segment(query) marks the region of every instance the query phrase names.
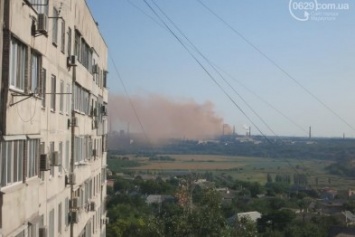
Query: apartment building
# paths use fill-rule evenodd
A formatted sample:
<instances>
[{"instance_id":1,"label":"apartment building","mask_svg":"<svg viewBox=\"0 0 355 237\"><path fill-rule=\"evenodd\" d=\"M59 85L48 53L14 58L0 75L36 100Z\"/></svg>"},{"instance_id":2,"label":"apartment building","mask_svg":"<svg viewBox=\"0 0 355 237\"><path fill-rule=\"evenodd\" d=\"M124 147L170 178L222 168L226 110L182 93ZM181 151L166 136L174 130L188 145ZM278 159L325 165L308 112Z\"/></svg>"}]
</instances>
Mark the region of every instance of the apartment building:
<instances>
[{"instance_id":1,"label":"apartment building","mask_svg":"<svg viewBox=\"0 0 355 237\"><path fill-rule=\"evenodd\" d=\"M0 33L0 155L0 237L17 237L28 236L32 237L87 236L105 236L107 223L105 206L106 192L106 148L108 91L106 87L107 79L107 46L89 9L85 0L0 0L0 22L3 27Z\"/></svg>"}]
</instances>

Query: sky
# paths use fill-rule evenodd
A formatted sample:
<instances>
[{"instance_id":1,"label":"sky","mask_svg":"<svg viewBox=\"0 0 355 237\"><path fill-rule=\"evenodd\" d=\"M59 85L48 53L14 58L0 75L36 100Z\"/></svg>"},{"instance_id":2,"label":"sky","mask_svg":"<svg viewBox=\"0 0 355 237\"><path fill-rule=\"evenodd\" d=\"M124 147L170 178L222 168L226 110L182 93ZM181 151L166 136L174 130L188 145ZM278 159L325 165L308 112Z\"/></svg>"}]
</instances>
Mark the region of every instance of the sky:
<instances>
[{"instance_id":1,"label":"sky","mask_svg":"<svg viewBox=\"0 0 355 237\"><path fill-rule=\"evenodd\" d=\"M190 51L199 62L194 59L171 33L165 28L143 0L86 0L108 46L109 54L109 65L108 88L114 102L113 110L133 105L140 120L131 116L121 117L116 124L117 129L126 129L128 123L132 124L132 130L149 129L150 121L172 111L150 104L157 102L156 98L161 98L170 103L160 103L164 106L178 106L181 115L202 108L208 108L208 116L216 116L211 120L234 127L238 134L245 134L245 127L251 127L252 134L259 134L285 136L308 136L308 128L312 126L312 135L319 137L355 137L355 13L355 1L345 0L273 1L253 0L244 1L230 0L192 0L147 0L147 2L175 32L179 33L156 7L159 6L206 58L220 69L221 77L196 51ZM157 109L149 116L142 115L151 107ZM219 18L209 12L201 3L213 11ZM122 98L127 96L131 97L131 102ZM174 124L167 118L164 123ZM144 107L133 103L146 103ZM180 38L186 47L186 39ZM186 106L192 103L197 107ZM126 87L121 84L120 77Z\"/></svg>"}]
</instances>

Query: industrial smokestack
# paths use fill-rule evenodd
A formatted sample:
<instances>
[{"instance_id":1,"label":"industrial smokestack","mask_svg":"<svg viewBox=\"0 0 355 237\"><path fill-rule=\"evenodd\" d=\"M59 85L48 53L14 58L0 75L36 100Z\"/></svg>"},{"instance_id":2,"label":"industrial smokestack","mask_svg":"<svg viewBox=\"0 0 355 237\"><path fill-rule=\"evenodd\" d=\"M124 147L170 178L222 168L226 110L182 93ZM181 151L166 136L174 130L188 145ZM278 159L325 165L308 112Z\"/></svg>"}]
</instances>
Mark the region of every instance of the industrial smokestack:
<instances>
[{"instance_id":1,"label":"industrial smokestack","mask_svg":"<svg viewBox=\"0 0 355 237\"><path fill-rule=\"evenodd\" d=\"M313 138L312 137L312 129L310 125L309 130L309 139Z\"/></svg>"}]
</instances>

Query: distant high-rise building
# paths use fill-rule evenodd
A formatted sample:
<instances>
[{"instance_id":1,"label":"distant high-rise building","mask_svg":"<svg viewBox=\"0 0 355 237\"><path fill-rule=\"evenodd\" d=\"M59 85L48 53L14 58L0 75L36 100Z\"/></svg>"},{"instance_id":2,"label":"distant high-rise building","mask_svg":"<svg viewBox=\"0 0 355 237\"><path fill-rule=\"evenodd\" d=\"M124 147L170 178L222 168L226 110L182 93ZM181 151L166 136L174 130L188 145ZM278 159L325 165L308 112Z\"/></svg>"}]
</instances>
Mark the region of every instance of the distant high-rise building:
<instances>
[{"instance_id":1,"label":"distant high-rise building","mask_svg":"<svg viewBox=\"0 0 355 237\"><path fill-rule=\"evenodd\" d=\"M106 215L105 202L106 198L107 114L108 92L107 87L107 47L92 16L85 0L66 1L60 0L0 0L0 74L1 78L0 89L0 237L48 236L52 237L67 236L105 236L106 224Z\"/></svg>"}]
</instances>

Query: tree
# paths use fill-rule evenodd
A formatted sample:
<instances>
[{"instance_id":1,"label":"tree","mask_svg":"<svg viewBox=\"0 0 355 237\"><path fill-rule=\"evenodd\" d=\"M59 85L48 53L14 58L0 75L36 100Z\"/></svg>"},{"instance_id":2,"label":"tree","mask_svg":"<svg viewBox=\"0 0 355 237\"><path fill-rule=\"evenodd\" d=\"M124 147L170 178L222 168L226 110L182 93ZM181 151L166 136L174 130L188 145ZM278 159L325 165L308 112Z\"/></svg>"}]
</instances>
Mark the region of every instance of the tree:
<instances>
[{"instance_id":1,"label":"tree","mask_svg":"<svg viewBox=\"0 0 355 237\"><path fill-rule=\"evenodd\" d=\"M246 217L242 217L236 224L235 228L232 233L233 233L233 236L252 237L253 237L257 236L258 232L257 231L256 223L251 220L250 218Z\"/></svg>"},{"instance_id":2,"label":"tree","mask_svg":"<svg viewBox=\"0 0 355 237\"><path fill-rule=\"evenodd\" d=\"M264 215L259 219L258 220L258 228L260 232L264 232L268 229L280 231L283 231L292 221L296 216L292 211L286 210L277 210L279 211L274 211L268 214Z\"/></svg>"}]
</instances>

